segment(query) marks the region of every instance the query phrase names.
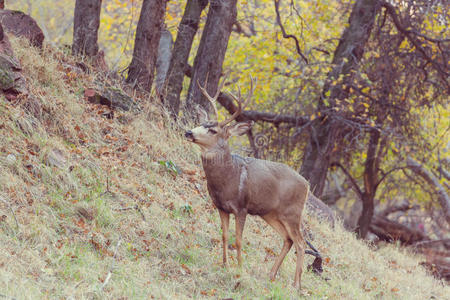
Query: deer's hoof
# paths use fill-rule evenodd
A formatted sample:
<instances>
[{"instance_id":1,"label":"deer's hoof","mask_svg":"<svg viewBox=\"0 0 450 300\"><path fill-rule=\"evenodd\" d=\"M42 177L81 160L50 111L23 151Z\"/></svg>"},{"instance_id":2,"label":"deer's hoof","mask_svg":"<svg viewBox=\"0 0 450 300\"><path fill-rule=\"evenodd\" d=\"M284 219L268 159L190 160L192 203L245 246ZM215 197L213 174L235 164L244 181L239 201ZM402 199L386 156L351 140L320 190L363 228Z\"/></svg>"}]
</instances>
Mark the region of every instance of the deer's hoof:
<instances>
[{"instance_id":1,"label":"deer's hoof","mask_svg":"<svg viewBox=\"0 0 450 300\"><path fill-rule=\"evenodd\" d=\"M270 280L271 281L273 282L274 280L275 282L276 274L272 273L271 272L269 276Z\"/></svg>"}]
</instances>

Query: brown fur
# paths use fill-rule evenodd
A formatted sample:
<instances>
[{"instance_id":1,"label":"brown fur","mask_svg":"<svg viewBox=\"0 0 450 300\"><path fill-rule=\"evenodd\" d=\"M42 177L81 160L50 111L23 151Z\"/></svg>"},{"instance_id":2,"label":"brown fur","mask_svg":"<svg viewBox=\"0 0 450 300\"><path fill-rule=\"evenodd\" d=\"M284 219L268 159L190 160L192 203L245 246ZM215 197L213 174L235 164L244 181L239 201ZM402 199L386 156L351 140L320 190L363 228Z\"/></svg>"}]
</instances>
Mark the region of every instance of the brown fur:
<instances>
[{"instance_id":1,"label":"brown fur","mask_svg":"<svg viewBox=\"0 0 450 300\"><path fill-rule=\"evenodd\" d=\"M223 245L223 264L227 265L227 251L229 220L229 215L234 213L236 222L236 244L238 265L242 265L241 251L242 247L242 235L247 214L258 215L274 228L282 237L284 242L281 252L270 272L270 277L273 281L280 266L293 244L297 252L297 261L294 282L294 287L300 287L300 282L305 251L304 240L300 229L302 212L309 193L309 184L304 178L286 165L269 161L250 158L244 158L231 154L227 142L230 136L243 134L251 128L254 122L244 122L227 125L238 117L243 108L249 103L254 90L253 78L246 101L242 102L240 90L237 96L230 94L237 102L238 107L231 117L222 122L208 122L208 116L204 110L198 110L206 123L186 132L185 136L191 141L199 145L202 151L202 163L206 175L208 190L213 202L218 209L221 221ZM204 87L199 86L201 91L214 107L217 121L217 112L215 103L225 82L223 78L214 97L209 96Z\"/></svg>"},{"instance_id":2,"label":"brown fur","mask_svg":"<svg viewBox=\"0 0 450 300\"><path fill-rule=\"evenodd\" d=\"M280 266L293 244L297 252L297 263L294 282L294 286L299 287L305 250L304 241L300 228L302 212L309 192L309 184L305 179L292 169L284 164L251 158L244 158L231 154L226 140L232 135L239 135L244 133L251 127L252 123L239 123L225 127L215 126L200 126L185 133L187 137L202 148L202 163L206 175L208 190L213 202L219 211L223 235L223 264L227 265L227 252L229 217L230 213L236 216L236 243L238 264L242 264L241 252L242 246L242 234L247 214L258 215L274 228L282 237L284 242L282 250L270 272L270 277L273 281Z\"/></svg>"}]
</instances>

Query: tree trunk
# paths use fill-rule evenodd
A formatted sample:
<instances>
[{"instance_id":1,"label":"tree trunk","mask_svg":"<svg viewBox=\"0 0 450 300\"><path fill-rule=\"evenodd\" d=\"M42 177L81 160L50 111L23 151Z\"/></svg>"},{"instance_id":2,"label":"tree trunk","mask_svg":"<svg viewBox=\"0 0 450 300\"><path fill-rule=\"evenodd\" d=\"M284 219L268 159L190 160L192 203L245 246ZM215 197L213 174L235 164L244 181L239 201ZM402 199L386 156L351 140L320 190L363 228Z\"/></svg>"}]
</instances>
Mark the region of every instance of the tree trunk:
<instances>
[{"instance_id":1,"label":"tree trunk","mask_svg":"<svg viewBox=\"0 0 450 300\"><path fill-rule=\"evenodd\" d=\"M335 106L335 100L340 99L345 97L347 93L342 84L333 86L330 84L342 75L351 75L353 70L356 70L364 52L364 48L369 37L375 20L375 17L379 10L380 4L378 0L359 0L354 5L349 20L349 25L344 31L334 54L333 63L333 68L328 75L328 80L324 86L322 95L319 101L318 109L331 111L331 107ZM326 118L318 119L312 126L312 130L310 140L305 150L305 154L302 166L300 172L311 184L311 191L320 198L323 192L324 185L336 139L340 132L339 127L339 122L330 115ZM346 76L343 85L353 76ZM328 97L328 105L323 100Z\"/></svg>"},{"instance_id":2,"label":"tree trunk","mask_svg":"<svg viewBox=\"0 0 450 300\"><path fill-rule=\"evenodd\" d=\"M73 37L72 54L91 57L97 55L99 49L97 41L98 39L98 31L100 23L100 16L102 0L76 0L74 16L74 28Z\"/></svg>"},{"instance_id":3,"label":"tree trunk","mask_svg":"<svg viewBox=\"0 0 450 300\"><path fill-rule=\"evenodd\" d=\"M188 64L188 60L194 38L198 29L201 13L208 3L208 0L188 0L184 12L182 19L178 28L178 34L173 49L167 78L166 82L167 86L166 96L165 94L164 102L174 118L176 118L178 114L180 105L180 95L182 90L182 86L186 68Z\"/></svg>"},{"instance_id":4,"label":"tree trunk","mask_svg":"<svg viewBox=\"0 0 450 300\"><path fill-rule=\"evenodd\" d=\"M208 112L213 112L211 105L207 99L203 95L199 89L197 82L203 85L205 84L205 79L208 78L206 90L212 95L216 93L222 70L222 66L226 51L230 34L237 15L236 4L237 0L211 0L206 23L202 36L197 54L194 63L192 76L186 101L187 112L195 119L197 118L196 110L197 104Z\"/></svg>"},{"instance_id":5,"label":"tree trunk","mask_svg":"<svg viewBox=\"0 0 450 300\"><path fill-rule=\"evenodd\" d=\"M362 204L363 204L362 213L358 221L358 225L356 229L357 233L360 238L365 238L368 232L374 213L374 200L376 193L378 177L377 175L378 171L377 167L380 157L377 155L380 138L380 132L376 129L372 129L370 133L369 143L367 153L365 164L364 175L364 191L361 196Z\"/></svg>"},{"instance_id":6,"label":"tree trunk","mask_svg":"<svg viewBox=\"0 0 450 300\"><path fill-rule=\"evenodd\" d=\"M159 42L163 25L165 11L166 9L167 0L144 0L142 6L140 16L137 27L132 61L129 66L128 76L126 82L130 84L135 88L139 88L144 90L150 92L154 77L154 73L156 64Z\"/></svg>"},{"instance_id":7,"label":"tree trunk","mask_svg":"<svg viewBox=\"0 0 450 300\"><path fill-rule=\"evenodd\" d=\"M358 237L362 239L366 237L374 215L374 195L373 195L366 192L362 195L361 199L362 201L362 212L358 220L358 224L356 230Z\"/></svg>"},{"instance_id":8,"label":"tree trunk","mask_svg":"<svg viewBox=\"0 0 450 300\"><path fill-rule=\"evenodd\" d=\"M370 225L370 230L375 234L382 240L388 242L392 242L398 240L404 245L410 245L415 243L419 241L428 240L428 237L423 233L417 229L411 228L397 222L388 219L388 218L377 215L373 217L373 221Z\"/></svg>"},{"instance_id":9,"label":"tree trunk","mask_svg":"<svg viewBox=\"0 0 450 300\"><path fill-rule=\"evenodd\" d=\"M157 58L156 65L156 75L155 84L157 92L161 96L164 92L165 84L165 79L167 75L172 54L172 50L173 40L172 34L168 30L164 28L161 33L161 36L159 42Z\"/></svg>"},{"instance_id":10,"label":"tree trunk","mask_svg":"<svg viewBox=\"0 0 450 300\"><path fill-rule=\"evenodd\" d=\"M310 140L305 150L305 154L300 173L309 181L312 193L318 197L322 197L323 191L328 170L331 159L332 151L334 147L335 140L334 136L337 131L337 122L333 122L327 119L323 124L316 124L311 127L312 130Z\"/></svg>"}]
</instances>

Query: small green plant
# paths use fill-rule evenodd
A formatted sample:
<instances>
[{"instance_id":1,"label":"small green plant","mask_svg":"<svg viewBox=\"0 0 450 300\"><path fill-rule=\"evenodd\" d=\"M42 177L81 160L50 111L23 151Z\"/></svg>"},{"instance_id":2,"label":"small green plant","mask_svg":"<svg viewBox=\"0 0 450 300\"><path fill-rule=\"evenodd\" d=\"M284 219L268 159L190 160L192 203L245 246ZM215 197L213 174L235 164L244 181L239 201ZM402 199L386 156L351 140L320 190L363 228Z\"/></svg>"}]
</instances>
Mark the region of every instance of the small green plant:
<instances>
[{"instance_id":1,"label":"small green plant","mask_svg":"<svg viewBox=\"0 0 450 300\"><path fill-rule=\"evenodd\" d=\"M273 282L275 283L271 283L271 290L270 288L271 295L270 299L277 300L288 299L289 297L287 293L286 294L286 289L279 283L277 282Z\"/></svg>"},{"instance_id":2,"label":"small green plant","mask_svg":"<svg viewBox=\"0 0 450 300\"><path fill-rule=\"evenodd\" d=\"M186 203L186 204L181 207L180 209L182 213L183 214L187 215L191 215L193 213L193 209L192 206Z\"/></svg>"},{"instance_id":3,"label":"small green plant","mask_svg":"<svg viewBox=\"0 0 450 300\"><path fill-rule=\"evenodd\" d=\"M170 215L172 219L181 219L184 217L189 217L193 213L193 209L191 205L187 204L184 205L179 208L175 209L173 209L170 214Z\"/></svg>"},{"instance_id":4,"label":"small green plant","mask_svg":"<svg viewBox=\"0 0 450 300\"><path fill-rule=\"evenodd\" d=\"M167 171L173 175L175 176L181 174L181 170L180 169L176 164L171 161L159 161L159 164L163 167L164 167L166 171Z\"/></svg>"},{"instance_id":5,"label":"small green plant","mask_svg":"<svg viewBox=\"0 0 450 300\"><path fill-rule=\"evenodd\" d=\"M192 265L194 262L194 258L193 251L189 249L185 248L187 249L181 250L177 253L176 259L180 264L187 265Z\"/></svg>"}]
</instances>

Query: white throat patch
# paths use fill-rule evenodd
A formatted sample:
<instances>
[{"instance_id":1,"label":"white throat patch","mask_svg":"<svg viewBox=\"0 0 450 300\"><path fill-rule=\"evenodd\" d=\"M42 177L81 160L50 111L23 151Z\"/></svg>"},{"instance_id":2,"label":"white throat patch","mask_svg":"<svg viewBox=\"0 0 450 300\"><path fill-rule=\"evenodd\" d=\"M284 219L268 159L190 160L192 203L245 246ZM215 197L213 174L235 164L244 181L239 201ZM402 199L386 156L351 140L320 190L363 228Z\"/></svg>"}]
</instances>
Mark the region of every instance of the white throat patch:
<instances>
[{"instance_id":1,"label":"white throat patch","mask_svg":"<svg viewBox=\"0 0 450 300\"><path fill-rule=\"evenodd\" d=\"M247 177L247 170L245 166L243 166L241 170L239 185L239 197L240 197L242 192L244 188Z\"/></svg>"}]
</instances>

